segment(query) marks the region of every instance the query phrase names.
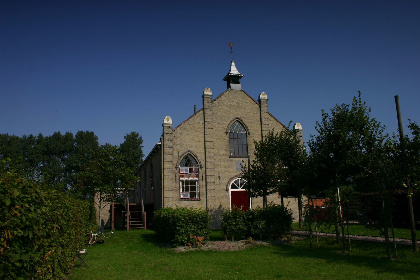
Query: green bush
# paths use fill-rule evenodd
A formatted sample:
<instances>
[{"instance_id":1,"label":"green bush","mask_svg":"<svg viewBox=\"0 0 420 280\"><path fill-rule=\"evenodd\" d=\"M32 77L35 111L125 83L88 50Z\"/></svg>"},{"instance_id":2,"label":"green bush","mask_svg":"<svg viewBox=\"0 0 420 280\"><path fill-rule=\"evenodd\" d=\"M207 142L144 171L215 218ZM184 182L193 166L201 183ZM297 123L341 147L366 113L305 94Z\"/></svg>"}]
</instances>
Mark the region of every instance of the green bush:
<instances>
[{"instance_id":1,"label":"green bush","mask_svg":"<svg viewBox=\"0 0 420 280\"><path fill-rule=\"evenodd\" d=\"M1 218L0 229L0 279L62 279L74 263L75 251L84 247L87 241L86 234L89 226L90 206L86 201L81 201L59 192L45 189L41 184L21 177L10 171L0 172L0 214Z\"/></svg>"},{"instance_id":2,"label":"green bush","mask_svg":"<svg viewBox=\"0 0 420 280\"><path fill-rule=\"evenodd\" d=\"M245 216L246 228L247 233L245 237L251 237L255 239L262 239L266 238L266 220L264 216L265 213L263 208L258 207L256 208L245 212Z\"/></svg>"},{"instance_id":3,"label":"green bush","mask_svg":"<svg viewBox=\"0 0 420 280\"><path fill-rule=\"evenodd\" d=\"M265 236L272 238L278 238L283 236L287 232L291 230L291 226L293 219L291 210L284 207L280 205L270 204L263 210L263 219L265 222Z\"/></svg>"},{"instance_id":4,"label":"green bush","mask_svg":"<svg viewBox=\"0 0 420 280\"><path fill-rule=\"evenodd\" d=\"M283 206L271 204L264 209L260 208L252 209L245 212L235 209L231 211L227 211L222 214L222 221L221 226L226 237L231 237L233 241L236 238L243 238L250 237L258 239L269 239L281 237L287 232L291 230L291 225L293 220L291 211Z\"/></svg>"},{"instance_id":5,"label":"green bush","mask_svg":"<svg viewBox=\"0 0 420 280\"><path fill-rule=\"evenodd\" d=\"M203 237L206 241L209 237L209 231L210 217L205 210L190 208L163 208L154 212L153 224L153 228L159 239L166 242L170 242L176 246L181 245L196 244L197 237Z\"/></svg>"},{"instance_id":6,"label":"green bush","mask_svg":"<svg viewBox=\"0 0 420 280\"><path fill-rule=\"evenodd\" d=\"M247 223L245 215L248 212L244 212L239 209L234 207L231 211L225 211L222 215L221 227L226 237L231 237L233 242L235 238L237 239L244 238L247 232Z\"/></svg>"}]
</instances>

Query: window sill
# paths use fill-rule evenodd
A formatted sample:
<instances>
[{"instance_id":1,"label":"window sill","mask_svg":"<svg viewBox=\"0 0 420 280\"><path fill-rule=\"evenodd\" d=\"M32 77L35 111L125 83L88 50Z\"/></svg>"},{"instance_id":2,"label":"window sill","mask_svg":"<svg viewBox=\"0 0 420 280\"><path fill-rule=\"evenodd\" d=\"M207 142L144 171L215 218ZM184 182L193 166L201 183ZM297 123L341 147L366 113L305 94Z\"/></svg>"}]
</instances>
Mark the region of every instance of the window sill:
<instances>
[{"instance_id":1,"label":"window sill","mask_svg":"<svg viewBox=\"0 0 420 280\"><path fill-rule=\"evenodd\" d=\"M229 158L242 158L246 159L249 157L247 155L241 156L234 156L230 155Z\"/></svg>"},{"instance_id":2,"label":"window sill","mask_svg":"<svg viewBox=\"0 0 420 280\"><path fill-rule=\"evenodd\" d=\"M190 198L192 199L188 198L180 198L179 201L201 201L201 199L197 198Z\"/></svg>"}]
</instances>

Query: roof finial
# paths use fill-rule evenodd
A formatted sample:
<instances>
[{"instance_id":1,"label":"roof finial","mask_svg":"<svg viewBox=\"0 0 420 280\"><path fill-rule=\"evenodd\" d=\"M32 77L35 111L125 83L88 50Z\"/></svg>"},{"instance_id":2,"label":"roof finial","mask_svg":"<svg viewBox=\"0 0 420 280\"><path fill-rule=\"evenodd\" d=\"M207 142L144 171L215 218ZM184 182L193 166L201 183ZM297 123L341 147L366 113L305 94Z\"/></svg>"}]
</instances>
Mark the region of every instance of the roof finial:
<instances>
[{"instance_id":1,"label":"roof finial","mask_svg":"<svg viewBox=\"0 0 420 280\"><path fill-rule=\"evenodd\" d=\"M233 60L233 42L229 42L228 44L230 48L231 58L232 62Z\"/></svg>"}]
</instances>

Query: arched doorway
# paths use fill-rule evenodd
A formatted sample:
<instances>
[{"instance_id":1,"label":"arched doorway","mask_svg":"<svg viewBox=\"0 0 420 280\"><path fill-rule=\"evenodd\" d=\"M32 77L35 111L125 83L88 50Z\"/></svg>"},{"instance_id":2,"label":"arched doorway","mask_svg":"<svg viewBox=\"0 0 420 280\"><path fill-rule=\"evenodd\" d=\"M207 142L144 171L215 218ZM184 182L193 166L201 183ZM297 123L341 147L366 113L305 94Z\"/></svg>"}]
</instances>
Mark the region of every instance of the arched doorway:
<instances>
[{"instance_id":1,"label":"arched doorway","mask_svg":"<svg viewBox=\"0 0 420 280\"><path fill-rule=\"evenodd\" d=\"M236 178L238 179L233 180L230 185L230 208L231 210L235 206L243 211L247 211L250 207L250 199L248 195L248 191L244 188L246 184L245 180L241 178Z\"/></svg>"}]
</instances>

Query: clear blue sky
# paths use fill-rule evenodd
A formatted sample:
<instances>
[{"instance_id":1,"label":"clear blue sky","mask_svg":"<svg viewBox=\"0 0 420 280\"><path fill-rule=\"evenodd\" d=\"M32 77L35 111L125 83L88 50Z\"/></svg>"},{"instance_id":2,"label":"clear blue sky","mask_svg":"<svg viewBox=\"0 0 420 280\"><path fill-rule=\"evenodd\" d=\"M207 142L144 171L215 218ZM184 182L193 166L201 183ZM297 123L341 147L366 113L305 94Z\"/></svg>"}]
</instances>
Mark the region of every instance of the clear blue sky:
<instances>
[{"instance_id":1,"label":"clear blue sky","mask_svg":"<svg viewBox=\"0 0 420 280\"><path fill-rule=\"evenodd\" d=\"M397 126L394 95L399 94L404 125L409 118L420 123L420 1L158 1L22 1L2 0L0 4L0 132L18 135L38 134L49 135L56 131L75 133L80 130L93 131L99 138L100 143L120 144L125 134L136 131L143 137L146 155L160 139L163 118L168 115L172 117L175 126L190 116L195 105L202 107L202 91L209 86L215 98L227 88L222 79L229 69L230 61L228 42L234 42L234 60L239 71L245 75L241 87L255 99L263 91L269 95L269 111L286 126L290 121L302 123L306 142L315 131L315 123L321 119L321 109L329 110L336 104L349 103L359 90L377 119L386 126L389 133L396 132Z\"/></svg>"}]
</instances>

